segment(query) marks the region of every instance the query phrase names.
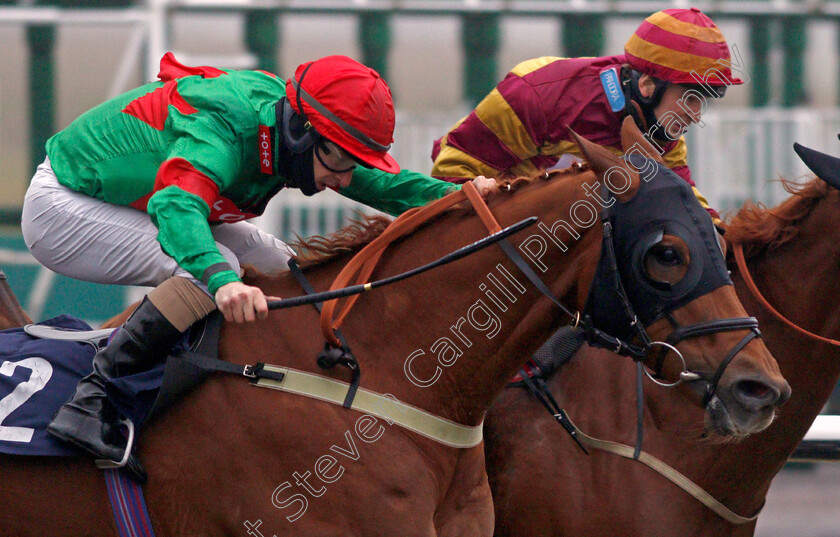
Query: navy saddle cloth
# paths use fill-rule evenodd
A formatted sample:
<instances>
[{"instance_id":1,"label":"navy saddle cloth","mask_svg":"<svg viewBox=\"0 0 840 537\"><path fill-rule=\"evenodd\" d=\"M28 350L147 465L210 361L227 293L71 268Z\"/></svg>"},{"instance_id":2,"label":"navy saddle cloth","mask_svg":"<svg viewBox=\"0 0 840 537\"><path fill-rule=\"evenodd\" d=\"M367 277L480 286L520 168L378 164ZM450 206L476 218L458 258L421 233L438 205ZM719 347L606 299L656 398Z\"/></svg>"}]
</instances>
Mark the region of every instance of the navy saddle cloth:
<instances>
[{"instance_id":1,"label":"navy saddle cloth","mask_svg":"<svg viewBox=\"0 0 840 537\"><path fill-rule=\"evenodd\" d=\"M92 372L92 361L97 349L94 343L37 338L25 333L23 328L0 331L0 453L20 455L66 456L79 454L77 450L55 439L44 430L59 407L71 397L79 380ZM150 371L117 379L106 387L109 396L123 414L129 417L138 426L161 408L169 405L185 391L197 385L208 373L179 360L170 359L157 365ZM218 323L198 323L172 350L175 355L182 349L211 345L208 341L212 340L214 355ZM85 322L68 315L61 315L38 324L75 331L92 329ZM174 390L162 389L165 375L168 384L179 387Z\"/></svg>"}]
</instances>

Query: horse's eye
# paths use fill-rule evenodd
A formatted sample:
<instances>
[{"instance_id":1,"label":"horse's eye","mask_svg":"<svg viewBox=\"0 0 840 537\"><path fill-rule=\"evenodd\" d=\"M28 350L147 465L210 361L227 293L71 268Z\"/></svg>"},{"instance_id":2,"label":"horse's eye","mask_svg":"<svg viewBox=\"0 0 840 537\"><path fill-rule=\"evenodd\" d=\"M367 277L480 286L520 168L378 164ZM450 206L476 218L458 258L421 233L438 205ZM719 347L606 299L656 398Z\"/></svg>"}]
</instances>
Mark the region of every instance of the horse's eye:
<instances>
[{"instance_id":1,"label":"horse's eye","mask_svg":"<svg viewBox=\"0 0 840 537\"><path fill-rule=\"evenodd\" d=\"M651 252L654 256L657 263L666 266L678 266L681 262L680 252L675 248L670 246L655 246Z\"/></svg>"},{"instance_id":2,"label":"horse's eye","mask_svg":"<svg viewBox=\"0 0 840 537\"><path fill-rule=\"evenodd\" d=\"M677 236L664 235L645 250L643 258L644 276L648 283L663 291L670 292L674 286L686 277L691 261L691 256L687 244Z\"/></svg>"}]
</instances>

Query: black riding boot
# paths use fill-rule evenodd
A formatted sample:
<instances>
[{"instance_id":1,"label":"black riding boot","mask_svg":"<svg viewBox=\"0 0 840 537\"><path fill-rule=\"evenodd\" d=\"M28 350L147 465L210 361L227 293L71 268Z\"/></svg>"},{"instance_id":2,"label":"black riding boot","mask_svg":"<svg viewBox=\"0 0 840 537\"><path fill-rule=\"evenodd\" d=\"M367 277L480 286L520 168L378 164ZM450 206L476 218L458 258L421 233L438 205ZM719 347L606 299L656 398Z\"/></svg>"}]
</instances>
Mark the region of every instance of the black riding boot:
<instances>
[{"instance_id":1,"label":"black riding boot","mask_svg":"<svg viewBox=\"0 0 840 537\"><path fill-rule=\"evenodd\" d=\"M126 440L119 431L118 412L105 393L105 384L109 380L146 371L165 358L181 334L159 311L148 298L144 299L123 326L117 331L109 344L98 352L93 360L93 372L80 381L72 398L60 408L47 428L47 432L60 439L91 453L98 458L118 462L124 457ZM132 454L126 467L141 484L146 480L145 471L137 458Z\"/></svg>"}]
</instances>

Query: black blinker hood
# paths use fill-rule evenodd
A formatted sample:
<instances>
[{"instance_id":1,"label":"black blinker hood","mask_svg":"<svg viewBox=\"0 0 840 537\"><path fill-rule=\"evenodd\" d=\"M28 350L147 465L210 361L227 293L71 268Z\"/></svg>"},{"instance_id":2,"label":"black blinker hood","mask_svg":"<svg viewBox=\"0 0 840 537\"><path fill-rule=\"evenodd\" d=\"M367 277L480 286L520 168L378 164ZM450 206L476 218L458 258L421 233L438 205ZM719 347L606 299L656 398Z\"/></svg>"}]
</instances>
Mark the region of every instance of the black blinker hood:
<instances>
[{"instance_id":1,"label":"black blinker hood","mask_svg":"<svg viewBox=\"0 0 840 537\"><path fill-rule=\"evenodd\" d=\"M795 143L794 144L794 150L800 158L816 176L835 188L840 189L840 159Z\"/></svg>"},{"instance_id":2,"label":"black blinker hood","mask_svg":"<svg viewBox=\"0 0 840 537\"><path fill-rule=\"evenodd\" d=\"M629 163L640 170L641 184L637 193L626 203L615 202L602 210L602 220L611 223L614 257L611 256L607 237L602 244L601 258L587 300L584 312L596 327L620 339L630 340L639 333L637 328L631 325L622 296L624 292L643 327L648 326L668 312L672 311L722 286L732 284L719 246L711 217L700 204L688 183L664 165L634 153L629 156ZM686 276L671 286L653 282L644 274L644 257L648 250L660 241L664 234L678 236L689 246L691 259ZM613 282L616 269L620 279L620 288Z\"/></svg>"}]
</instances>

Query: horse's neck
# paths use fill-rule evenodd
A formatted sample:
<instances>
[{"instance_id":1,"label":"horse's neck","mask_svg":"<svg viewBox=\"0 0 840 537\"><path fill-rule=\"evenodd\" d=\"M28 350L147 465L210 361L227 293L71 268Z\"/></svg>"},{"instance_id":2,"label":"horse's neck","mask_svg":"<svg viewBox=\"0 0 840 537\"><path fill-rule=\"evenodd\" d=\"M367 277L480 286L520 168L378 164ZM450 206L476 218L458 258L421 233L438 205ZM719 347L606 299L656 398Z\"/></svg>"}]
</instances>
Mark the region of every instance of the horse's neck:
<instances>
[{"instance_id":1,"label":"horse's neck","mask_svg":"<svg viewBox=\"0 0 840 537\"><path fill-rule=\"evenodd\" d=\"M840 291L838 287L835 261L840 254L833 245L805 250L800 246L802 242L794 240L778 253L770 254L751 266L751 273L763 295L774 308L797 325L823 337L840 339ZM762 327L772 326L772 330L765 334L765 339L783 374L790 384L794 394L808 394L808 397L793 397L782 409L782 422L800 415L809 421L818 413L840 375L840 352L837 347L822 344L811 338L800 335L774 317L743 287L738 273L736 283L739 295L749 311L757 316ZM822 245L831 241L821 240Z\"/></svg>"},{"instance_id":2,"label":"horse's neck","mask_svg":"<svg viewBox=\"0 0 840 537\"><path fill-rule=\"evenodd\" d=\"M562 321L559 313L512 264L497 245L454 263L390 287L364 294L341 327L363 369L362 386L389 393L401 400L461 423L479 424L488 405L519 367ZM489 233L477 217L449 214L390 247L383 256L373 278L397 274L433 260ZM510 240L515 248L527 238L540 233L548 248L541 260L548 269L539 275L571 309L581 307L597 260L601 235L597 224L575 241L564 238L569 250L565 252L541 231L533 227ZM536 214L549 230L559 220L569 221L571 205L586 193L574 179L566 184L553 182L496 203L493 210L503 227ZM289 356L307 356L301 366L310 367L322 342L313 313L301 308L294 314L277 315L274 333L250 336L264 339L262 347L280 349L286 347ZM316 289L325 289L336 270L336 263L310 272ZM291 340L320 340L319 345L305 345ZM237 339L247 346L245 331ZM273 289L282 296L293 290Z\"/></svg>"},{"instance_id":3,"label":"horse's neck","mask_svg":"<svg viewBox=\"0 0 840 537\"><path fill-rule=\"evenodd\" d=\"M567 317L535 288L520 271L516 269L497 246L471 267L459 268L461 275L453 274L455 284L441 294L454 299L440 320L443 331L440 336L451 335L451 325L468 326L482 320L477 307L491 311L498 325L498 333L472 331L469 348L462 348L463 356L444 371L438 384L437 401L455 410L454 419L467 423L478 423L494 398L508 383L511 377ZM556 183L539 190L516 194L526 198L515 204L516 198L494 210L503 225L508 225L532 215L539 215L541 226L510 241L514 247L520 246L536 235L541 235L548 248L541 261L547 272L535 271L571 311L582 308L600 251L600 225L596 223L591 229L582 231L578 241L568 237L560 239L569 249L565 252L544 234L546 229L559 229L553 225L560 220L569 222L570 208L577 199L576 195L584 192L579 181L558 178ZM425 338L431 343L439 336L431 331ZM506 294L516 296L515 303L505 299ZM459 282L471 282L465 286Z\"/></svg>"},{"instance_id":4,"label":"horse's neck","mask_svg":"<svg viewBox=\"0 0 840 537\"><path fill-rule=\"evenodd\" d=\"M4 273L0 272L0 330L18 327L33 322L23 310L14 294L9 286Z\"/></svg>"},{"instance_id":5,"label":"horse's neck","mask_svg":"<svg viewBox=\"0 0 840 537\"><path fill-rule=\"evenodd\" d=\"M781 371L791 386L792 396L782 408L776 420L766 431L710 455L709 462L717 461L728 475L720 477L733 485L726 491L731 494L729 506L743 513L755 511L762 505L771 481L800 441L827 400L840 375L840 350L797 333L771 315L751 294L739 273L733 271L733 279L739 296L748 312L756 316L764 332L765 343L778 362ZM833 227L815 212L802 223L798 236L778 249L747 261L750 272L761 292L772 306L790 320L813 333L833 339L840 339L840 307L835 266L840 256L839 240L826 235Z\"/></svg>"},{"instance_id":6,"label":"horse's neck","mask_svg":"<svg viewBox=\"0 0 840 537\"><path fill-rule=\"evenodd\" d=\"M792 240L777 252L769 254L751 264L750 271L763 295L774 308L797 325L823 337L840 340L840 299L836 271L836 260L840 258L840 245L815 230L820 236L819 240L806 236ZM772 316L746 289L738 273L735 281L739 295L749 311L756 315L765 331L765 342L777 360L782 373L791 385L793 395L781 410L780 416L773 428L762 434L778 434L780 442L784 437L781 432L787 432L789 447L793 448L823 406L840 376L840 349L799 334Z\"/></svg>"}]
</instances>

